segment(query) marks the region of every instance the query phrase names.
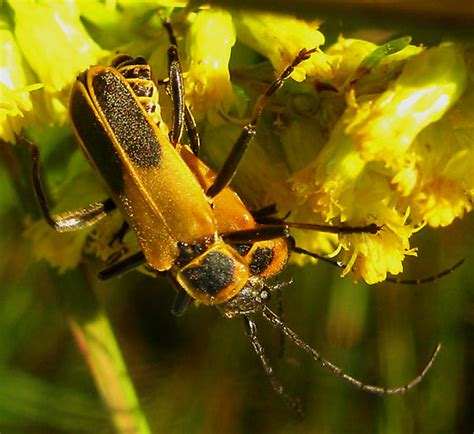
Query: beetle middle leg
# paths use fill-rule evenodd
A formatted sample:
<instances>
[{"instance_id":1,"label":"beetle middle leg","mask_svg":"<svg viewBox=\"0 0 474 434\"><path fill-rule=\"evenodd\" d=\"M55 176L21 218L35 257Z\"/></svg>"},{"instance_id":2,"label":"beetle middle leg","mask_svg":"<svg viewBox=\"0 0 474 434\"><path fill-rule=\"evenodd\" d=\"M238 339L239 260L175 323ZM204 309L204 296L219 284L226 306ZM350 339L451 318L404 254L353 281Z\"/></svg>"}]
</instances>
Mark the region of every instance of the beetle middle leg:
<instances>
[{"instance_id":1,"label":"beetle middle leg","mask_svg":"<svg viewBox=\"0 0 474 434\"><path fill-rule=\"evenodd\" d=\"M107 280L125 273L146 264L146 259L144 253L140 251L114 263L101 271L97 275L100 280ZM179 284L171 273L163 272L165 273L158 273L166 276L170 279L177 290L178 291L172 308L172 313L176 316L181 316L193 300Z\"/></svg>"},{"instance_id":2,"label":"beetle middle leg","mask_svg":"<svg viewBox=\"0 0 474 434\"><path fill-rule=\"evenodd\" d=\"M100 220L112 211L116 209L115 203L109 198L92 204L82 209L63 213L56 215L52 215L46 196L40 174L40 160L39 149L37 145L23 138L22 141L29 146L31 154L31 162L33 186L43 215L47 223L54 229L59 232L69 232L79 230L92 225Z\"/></svg>"}]
</instances>

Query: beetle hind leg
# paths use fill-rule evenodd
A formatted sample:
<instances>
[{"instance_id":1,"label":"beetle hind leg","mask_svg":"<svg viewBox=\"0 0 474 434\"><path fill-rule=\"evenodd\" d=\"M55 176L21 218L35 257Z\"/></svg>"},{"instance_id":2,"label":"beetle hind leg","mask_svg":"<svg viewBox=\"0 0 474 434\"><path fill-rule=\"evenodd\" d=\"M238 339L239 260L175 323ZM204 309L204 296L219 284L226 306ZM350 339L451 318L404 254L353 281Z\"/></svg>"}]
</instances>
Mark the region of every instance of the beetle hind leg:
<instances>
[{"instance_id":1,"label":"beetle hind leg","mask_svg":"<svg viewBox=\"0 0 474 434\"><path fill-rule=\"evenodd\" d=\"M96 223L112 211L116 209L115 203L109 198L102 201L96 202L82 209L68 212L56 215L52 215L46 196L40 174L39 150L37 145L32 142L22 139L30 148L32 176L33 185L42 213L47 223L54 229L59 232L70 232L82 229Z\"/></svg>"},{"instance_id":2,"label":"beetle hind leg","mask_svg":"<svg viewBox=\"0 0 474 434\"><path fill-rule=\"evenodd\" d=\"M281 88L286 80L290 77L296 67L305 60L309 59L311 55L316 49L307 50L303 47L290 65L270 84L265 92L259 96L254 106L252 118L243 128L238 138L217 175L213 183L209 188L206 193L208 197L214 197L227 186L232 180L237 170L241 160L248 146L253 139L256 133L256 125L265 107L271 96Z\"/></svg>"},{"instance_id":3,"label":"beetle hind leg","mask_svg":"<svg viewBox=\"0 0 474 434\"><path fill-rule=\"evenodd\" d=\"M185 127L191 149L196 156L199 154L200 144L200 138L194 117L190 109L185 103L185 94L177 40L172 24L167 18L161 22L168 35L170 46L168 50L168 79L158 83L167 85L167 92L170 96L172 101L172 127L170 133L170 140L174 146L180 141L184 127Z\"/></svg>"}]
</instances>

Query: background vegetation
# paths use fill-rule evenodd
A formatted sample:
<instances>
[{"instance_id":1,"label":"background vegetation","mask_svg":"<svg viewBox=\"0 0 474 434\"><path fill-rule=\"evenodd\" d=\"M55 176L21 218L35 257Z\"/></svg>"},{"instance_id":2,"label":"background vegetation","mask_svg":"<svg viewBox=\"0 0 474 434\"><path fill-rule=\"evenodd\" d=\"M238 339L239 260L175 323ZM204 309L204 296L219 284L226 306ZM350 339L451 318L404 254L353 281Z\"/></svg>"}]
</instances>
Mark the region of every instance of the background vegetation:
<instances>
[{"instance_id":1,"label":"background vegetation","mask_svg":"<svg viewBox=\"0 0 474 434\"><path fill-rule=\"evenodd\" d=\"M428 285L412 286L385 284L371 286L338 277L338 270L324 264L288 267L282 279L292 277L295 282L284 290L285 320L290 327L348 373L370 384L394 386L407 382L422 368L438 340L444 347L431 372L417 388L404 396L380 397L359 392L328 373L292 345L286 345L283 356L279 357L279 336L264 321L258 321L260 333L277 370L289 391L302 400L307 417L299 422L272 391L247 340L240 320L224 320L215 308L192 308L180 319L169 313L175 293L167 281L133 272L121 278L102 283L94 278L102 264L88 256L80 268L58 275L47 263L34 261L31 243L23 236L26 228L39 214L30 183L27 151L22 148L0 148L0 432L10 434L110 433L115 431L109 413L101 402L92 375L70 330L88 321L92 311L103 308L108 315L129 372L141 405L152 433L275 433L434 433L471 432L474 425L473 406L474 321L473 214L444 229L424 230L412 240L419 248L419 258L408 259L406 277L431 275L466 256L466 264L447 277ZM322 30L333 42L340 31L377 41L384 35L376 22L357 24L347 12L335 17L333 11ZM67 141L49 153L44 166L53 182L65 176L65 163L75 145ZM442 29L409 20L402 23L415 34L424 34L413 43L436 44L446 37ZM117 406L112 411L113 418L131 411ZM53 130L58 142L69 133ZM458 36L466 38L461 22ZM108 326L100 324L106 334Z\"/></svg>"}]
</instances>

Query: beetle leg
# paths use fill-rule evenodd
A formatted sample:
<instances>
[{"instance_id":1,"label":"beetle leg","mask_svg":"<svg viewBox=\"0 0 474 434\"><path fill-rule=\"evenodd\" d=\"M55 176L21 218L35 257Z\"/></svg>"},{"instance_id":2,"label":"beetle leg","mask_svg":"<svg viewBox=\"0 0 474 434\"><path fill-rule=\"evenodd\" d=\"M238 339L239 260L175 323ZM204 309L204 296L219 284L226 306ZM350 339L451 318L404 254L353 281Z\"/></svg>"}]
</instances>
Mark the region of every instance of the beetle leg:
<instances>
[{"instance_id":1,"label":"beetle leg","mask_svg":"<svg viewBox=\"0 0 474 434\"><path fill-rule=\"evenodd\" d=\"M201 142L199 134L197 130L197 126L193 115L191 111L187 105L185 105L184 120L186 132L189 141L189 145L192 151L195 156L199 156L200 146Z\"/></svg>"},{"instance_id":2,"label":"beetle leg","mask_svg":"<svg viewBox=\"0 0 474 434\"><path fill-rule=\"evenodd\" d=\"M119 230L115 233L110 241L109 240L108 246L110 247L117 241L118 241L123 244L123 240L125 236L130 229L130 227L129 223L125 220L124 220Z\"/></svg>"},{"instance_id":3,"label":"beetle leg","mask_svg":"<svg viewBox=\"0 0 474 434\"><path fill-rule=\"evenodd\" d=\"M293 61L280 75L277 79L270 84L265 93L259 96L254 106L252 119L248 124L244 126L238 138L217 175L213 183L206 192L207 196L214 197L231 182L237 170L239 164L249 144L252 140L256 133L256 125L266 104L271 96L278 90L291 75L297 65L309 58L316 49L307 50L302 48Z\"/></svg>"},{"instance_id":4,"label":"beetle leg","mask_svg":"<svg viewBox=\"0 0 474 434\"><path fill-rule=\"evenodd\" d=\"M163 26L168 33L169 41L171 46L168 50L168 72L169 76L167 80L158 81L159 84L166 84L167 88L167 92L171 97L173 108L173 112L172 129L170 135L170 139L173 145L176 145L180 140L183 128L183 121L189 141L189 144L194 155L198 156L200 145L200 138L194 117L191 111L184 101L185 97L184 87L179 56L177 40L172 26L170 20L163 20Z\"/></svg>"},{"instance_id":5,"label":"beetle leg","mask_svg":"<svg viewBox=\"0 0 474 434\"><path fill-rule=\"evenodd\" d=\"M125 273L146 263L145 255L140 251L123 259L104 269L100 271L97 275L100 280L107 280Z\"/></svg>"},{"instance_id":6,"label":"beetle leg","mask_svg":"<svg viewBox=\"0 0 474 434\"><path fill-rule=\"evenodd\" d=\"M283 386L276 375L264 350L258 338L256 324L247 315L243 315L244 323L247 335L255 352L259 358L262 366L266 375L269 380L272 387L277 394L280 395L285 402L301 419L304 415L299 401L293 398L285 391Z\"/></svg>"},{"instance_id":7,"label":"beetle leg","mask_svg":"<svg viewBox=\"0 0 474 434\"><path fill-rule=\"evenodd\" d=\"M289 237L288 229L283 225L262 225L254 228L229 232L221 234L222 239L227 243L231 244L250 243L275 239L278 238L285 238Z\"/></svg>"},{"instance_id":8,"label":"beetle leg","mask_svg":"<svg viewBox=\"0 0 474 434\"><path fill-rule=\"evenodd\" d=\"M123 244L123 240L125 236L130 229L130 226L127 221L123 221L121 226L119 230L114 234L108 244L109 247L112 247L115 242L118 241L120 246L119 250L111 254L105 261L105 266L109 266L119 261L122 257L128 253L128 248Z\"/></svg>"},{"instance_id":9,"label":"beetle leg","mask_svg":"<svg viewBox=\"0 0 474 434\"><path fill-rule=\"evenodd\" d=\"M279 238L286 238L290 237L290 228L300 228L310 230L340 234L365 233L376 234L380 228L376 224L371 224L363 226L329 226L314 224L310 224L290 222L284 222L275 220L274 224L266 224L260 225L254 228L229 232L221 234L223 240L228 243L232 244L239 243L253 242L269 240Z\"/></svg>"},{"instance_id":10,"label":"beetle leg","mask_svg":"<svg viewBox=\"0 0 474 434\"><path fill-rule=\"evenodd\" d=\"M168 34L170 45L168 49L168 76L169 74L168 88L172 103L172 127L170 133L170 140L174 146L180 141L182 135L185 117L184 86L182 75L177 42L172 26L169 20L163 20L162 24Z\"/></svg>"},{"instance_id":11,"label":"beetle leg","mask_svg":"<svg viewBox=\"0 0 474 434\"><path fill-rule=\"evenodd\" d=\"M280 286L274 287L274 294L276 294L277 306L277 314L284 324L285 320L284 307L283 298L283 294ZM278 355L280 359L283 359L285 352L285 348L286 338L282 330L279 330L279 348Z\"/></svg>"},{"instance_id":12,"label":"beetle leg","mask_svg":"<svg viewBox=\"0 0 474 434\"><path fill-rule=\"evenodd\" d=\"M278 213L277 208L275 203L271 204L263 207L252 211L251 212L252 215L256 221L269 217L274 216Z\"/></svg>"},{"instance_id":13,"label":"beetle leg","mask_svg":"<svg viewBox=\"0 0 474 434\"><path fill-rule=\"evenodd\" d=\"M67 232L79 230L89 226L99 221L109 213L117 208L115 204L110 198L92 204L83 209L68 212L56 215L52 215L46 198L46 194L42 183L40 173L39 150L37 145L25 139L22 140L29 145L31 154L31 162L33 186L43 215L47 223L54 229L59 232Z\"/></svg>"},{"instance_id":14,"label":"beetle leg","mask_svg":"<svg viewBox=\"0 0 474 434\"><path fill-rule=\"evenodd\" d=\"M172 314L178 317L183 315L191 303L194 299L184 290L175 277L172 273L168 272L161 273L167 276L177 291L175 299L171 310Z\"/></svg>"},{"instance_id":15,"label":"beetle leg","mask_svg":"<svg viewBox=\"0 0 474 434\"><path fill-rule=\"evenodd\" d=\"M193 298L182 288L178 286L177 287L177 293L173 304L172 311L173 315L178 316L178 317L183 315L186 310L191 302L193 301Z\"/></svg>"}]
</instances>

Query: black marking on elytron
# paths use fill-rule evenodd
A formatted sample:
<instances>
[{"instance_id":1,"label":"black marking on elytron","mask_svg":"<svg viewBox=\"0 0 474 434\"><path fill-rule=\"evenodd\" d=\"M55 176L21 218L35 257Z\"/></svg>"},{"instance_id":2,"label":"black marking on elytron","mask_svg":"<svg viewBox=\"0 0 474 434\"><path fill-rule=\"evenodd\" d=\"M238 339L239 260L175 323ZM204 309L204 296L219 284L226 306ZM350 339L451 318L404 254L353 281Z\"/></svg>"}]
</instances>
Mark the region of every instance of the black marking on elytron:
<instances>
[{"instance_id":1,"label":"black marking on elytron","mask_svg":"<svg viewBox=\"0 0 474 434\"><path fill-rule=\"evenodd\" d=\"M236 244L231 246L239 253L239 255L243 257L247 255L251 249L253 244Z\"/></svg>"},{"instance_id":2,"label":"black marking on elytron","mask_svg":"<svg viewBox=\"0 0 474 434\"><path fill-rule=\"evenodd\" d=\"M100 108L104 114L105 119L109 124L117 140L131 160L140 167L147 168L156 167L159 163L161 155L161 148L154 131L133 95L122 79L110 70L105 70L93 76L92 85Z\"/></svg>"},{"instance_id":3,"label":"black marking on elytron","mask_svg":"<svg viewBox=\"0 0 474 434\"><path fill-rule=\"evenodd\" d=\"M113 192L117 194L121 193L123 188L123 166L118 156L114 145L92 108L90 102L84 93L79 90L82 87L76 87L77 90L71 94L70 105L70 116L78 135L85 146L86 150L100 174ZM77 79L84 83L85 75L80 75Z\"/></svg>"},{"instance_id":4,"label":"black marking on elytron","mask_svg":"<svg viewBox=\"0 0 474 434\"><path fill-rule=\"evenodd\" d=\"M178 242L179 255L175 261L175 264L180 268L185 266L195 258L205 252L210 241L211 240L205 240L204 242L198 243L188 243Z\"/></svg>"},{"instance_id":5,"label":"black marking on elytron","mask_svg":"<svg viewBox=\"0 0 474 434\"><path fill-rule=\"evenodd\" d=\"M259 275L263 273L269 266L272 262L274 257L274 250L270 248L262 248L258 247L252 254L252 261L249 266L249 269L252 275Z\"/></svg>"},{"instance_id":6,"label":"black marking on elytron","mask_svg":"<svg viewBox=\"0 0 474 434\"><path fill-rule=\"evenodd\" d=\"M187 268L182 271L182 274L189 283L192 284L194 289L203 293L209 296L215 296L234 282L234 271L235 267L234 260L221 252L216 251L212 251L207 254L202 262L198 265Z\"/></svg>"}]
</instances>

